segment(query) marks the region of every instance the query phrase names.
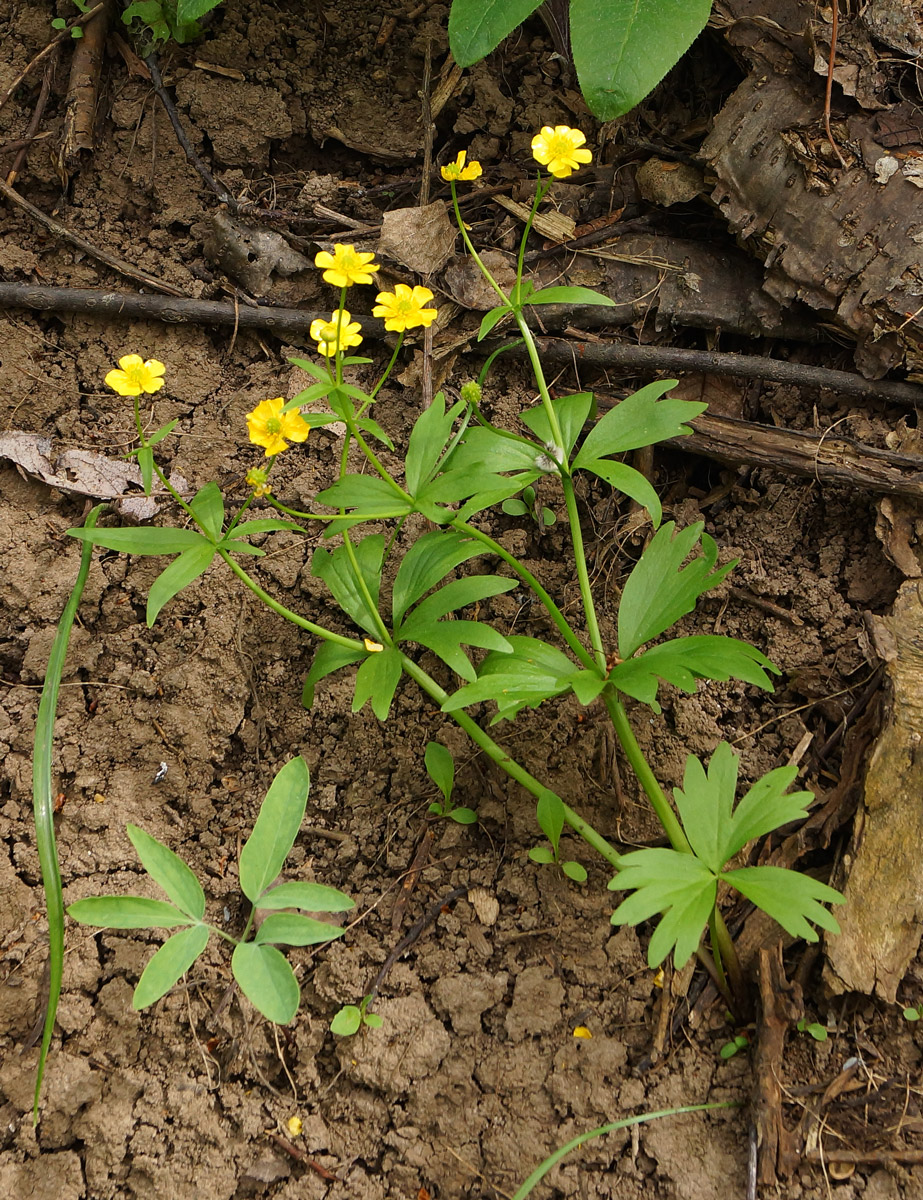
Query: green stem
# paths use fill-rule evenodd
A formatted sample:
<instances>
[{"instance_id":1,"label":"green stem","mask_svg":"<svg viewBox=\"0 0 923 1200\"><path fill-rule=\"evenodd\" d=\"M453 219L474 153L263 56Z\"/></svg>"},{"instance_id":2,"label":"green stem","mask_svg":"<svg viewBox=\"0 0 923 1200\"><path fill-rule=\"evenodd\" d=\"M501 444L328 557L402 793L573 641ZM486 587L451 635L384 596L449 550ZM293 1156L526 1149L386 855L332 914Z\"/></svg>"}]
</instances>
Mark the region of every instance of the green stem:
<instances>
[{"instance_id":1,"label":"green stem","mask_svg":"<svg viewBox=\"0 0 923 1200\"><path fill-rule=\"evenodd\" d=\"M455 721L484 752L493 761L507 774L538 799L548 793L549 789L506 753L474 720L463 711L459 710L450 714ZM606 839L575 811L562 802L565 822L594 849L616 870L620 868L621 857ZM402 654L402 668L432 700L441 706L449 695L421 668L409 658Z\"/></svg>"},{"instance_id":2,"label":"green stem","mask_svg":"<svg viewBox=\"0 0 923 1200\"><path fill-rule=\"evenodd\" d=\"M455 217L465 245L469 253L476 262L479 269L499 297L502 303L510 307L510 311L514 311L509 298L504 292L482 260L470 239L467 229L459 208L455 183L451 181L450 186Z\"/></svg>"},{"instance_id":3,"label":"green stem","mask_svg":"<svg viewBox=\"0 0 923 1200\"><path fill-rule=\"evenodd\" d=\"M529 357L530 363L549 422L555 445L559 448L564 461L560 464L562 476L571 474L566 458L563 434L558 417L551 399L535 340L521 310L517 310L515 316Z\"/></svg>"},{"instance_id":4,"label":"green stem","mask_svg":"<svg viewBox=\"0 0 923 1200\"><path fill-rule=\"evenodd\" d=\"M588 570L579 511L572 476L561 473L561 480L572 538L574 558L589 637L596 657L596 663L605 676L606 670L606 654L602 642Z\"/></svg>"},{"instance_id":5,"label":"green stem","mask_svg":"<svg viewBox=\"0 0 923 1200\"><path fill-rule=\"evenodd\" d=\"M378 604L372 596L360 567L348 530L344 530L342 536L345 549L351 565L354 581L366 604L367 609L372 615L380 638L384 645L393 646L393 639L379 611Z\"/></svg>"},{"instance_id":6,"label":"green stem","mask_svg":"<svg viewBox=\"0 0 923 1200\"><path fill-rule=\"evenodd\" d=\"M401 348L405 335L404 331L400 331L398 337L397 341L389 362L382 376L369 396L370 403L374 400L389 376L394 366ZM364 404L358 415L361 416L368 404Z\"/></svg>"},{"instance_id":7,"label":"green stem","mask_svg":"<svg viewBox=\"0 0 923 1200\"><path fill-rule=\"evenodd\" d=\"M261 600L274 612L315 636L353 650L365 651L364 644L359 640L343 636L307 620L277 601L268 593L249 575L245 572L228 552L219 546L217 551L236 576Z\"/></svg>"},{"instance_id":8,"label":"green stem","mask_svg":"<svg viewBox=\"0 0 923 1200\"><path fill-rule=\"evenodd\" d=\"M732 938L721 913L716 905L709 919L709 928L715 964L722 978L726 978L725 987L729 993L728 997L733 1005L734 996L742 1008L746 1009L747 988L738 956Z\"/></svg>"},{"instance_id":9,"label":"green stem","mask_svg":"<svg viewBox=\"0 0 923 1200\"><path fill-rule=\"evenodd\" d=\"M691 848L680 823L644 756L632 730L624 706L620 700L607 689L603 694L603 698L620 743L631 766L649 799L674 849L684 853L692 853Z\"/></svg>"}]
</instances>

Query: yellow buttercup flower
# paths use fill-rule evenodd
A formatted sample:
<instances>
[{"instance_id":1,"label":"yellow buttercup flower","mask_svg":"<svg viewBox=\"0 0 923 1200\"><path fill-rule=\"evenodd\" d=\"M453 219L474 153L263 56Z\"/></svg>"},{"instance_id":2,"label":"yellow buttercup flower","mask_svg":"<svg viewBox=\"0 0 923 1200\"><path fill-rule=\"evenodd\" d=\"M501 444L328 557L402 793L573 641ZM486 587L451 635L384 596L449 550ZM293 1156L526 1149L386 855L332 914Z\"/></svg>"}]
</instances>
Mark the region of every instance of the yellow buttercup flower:
<instances>
[{"instance_id":1,"label":"yellow buttercup flower","mask_svg":"<svg viewBox=\"0 0 923 1200\"><path fill-rule=\"evenodd\" d=\"M581 131L562 125L554 127L546 126L533 138L531 145L534 158L556 178L566 178L582 164L592 162L592 154L588 149L581 149L586 140L585 136Z\"/></svg>"},{"instance_id":2,"label":"yellow buttercup flower","mask_svg":"<svg viewBox=\"0 0 923 1200\"><path fill-rule=\"evenodd\" d=\"M377 303L373 310L373 315L384 319L386 331L401 332L420 326L428 328L437 317L439 312L435 309L428 309L424 306L434 298L432 291L424 286L415 286L412 290L407 284L397 284L394 292L382 292L377 295Z\"/></svg>"},{"instance_id":3,"label":"yellow buttercup flower","mask_svg":"<svg viewBox=\"0 0 923 1200\"><path fill-rule=\"evenodd\" d=\"M322 276L325 281L337 287L346 287L356 284L369 284L374 282L373 274L380 270L380 265L373 262L375 253L359 252L351 245L335 244L333 255L326 251L319 252L315 259L315 265L319 268L325 268Z\"/></svg>"},{"instance_id":4,"label":"yellow buttercup flower","mask_svg":"<svg viewBox=\"0 0 923 1200\"><path fill-rule=\"evenodd\" d=\"M482 175L482 166L476 159L465 165L467 152L463 150L459 152L455 161L441 168L442 178L447 181L470 181Z\"/></svg>"},{"instance_id":5,"label":"yellow buttercup flower","mask_svg":"<svg viewBox=\"0 0 923 1200\"><path fill-rule=\"evenodd\" d=\"M333 313L329 322L319 318L312 322L310 329L310 337L317 342L319 352L326 357L330 357L347 348L359 346L362 342L360 322L351 322L351 315L346 309L339 309Z\"/></svg>"},{"instance_id":6,"label":"yellow buttercup flower","mask_svg":"<svg viewBox=\"0 0 923 1200\"><path fill-rule=\"evenodd\" d=\"M286 449L288 442L304 442L309 435L310 427L298 411L281 412L286 402L282 397L262 401L252 412L246 415L250 442L265 449L265 457L273 457Z\"/></svg>"},{"instance_id":7,"label":"yellow buttercup flower","mask_svg":"<svg viewBox=\"0 0 923 1200\"><path fill-rule=\"evenodd\" d=\"M143 393L155 393L163 386L165 369L164 364L156 360L143 360L138 354L130 354L119 359L119 369L112 369L105 377L106 384L122 396L137 396Z\"/></svg>"},{"instance_id":8,"label":"yellow buttercup flower","mask_svg":"<svg viewBox=\"0 0 923 1200\"><path fill-rule=\"evenodd\" d=\"M252 468L247 472L246 479L247 484L253 489L254 498L261 498L270 495L272 489L267 477L268 474L266 470L259 468Z\"/></svg>"}]
</instances>

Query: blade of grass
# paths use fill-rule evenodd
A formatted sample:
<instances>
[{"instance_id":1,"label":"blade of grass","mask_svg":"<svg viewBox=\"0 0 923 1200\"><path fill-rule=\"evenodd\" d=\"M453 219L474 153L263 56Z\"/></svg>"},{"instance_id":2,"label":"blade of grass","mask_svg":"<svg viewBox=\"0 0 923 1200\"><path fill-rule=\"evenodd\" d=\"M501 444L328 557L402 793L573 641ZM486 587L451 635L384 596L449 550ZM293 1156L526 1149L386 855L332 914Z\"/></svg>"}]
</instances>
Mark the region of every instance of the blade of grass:
<instances>
[{"instance_id":1,"label":"blade of grass","mask_svg":"<svg viewBox=\"0 0 923 1200\"><path fill-rule=\"evenodd\" d=\"M53 820L52 759L53 739L59 689L71 631L89 571L93 550L92 542L84 542L79 569L73 589L60 619L50 655L37 715L33 755L33 798L35 830L49 924L49 978L48 997L34 1093L33 1124L37 1124L40 1093L63 979L64 933L63 895ZM84 524L87 529L94 527L104 505L96 505L88 515Z\"/></svg>"}]
</instances>

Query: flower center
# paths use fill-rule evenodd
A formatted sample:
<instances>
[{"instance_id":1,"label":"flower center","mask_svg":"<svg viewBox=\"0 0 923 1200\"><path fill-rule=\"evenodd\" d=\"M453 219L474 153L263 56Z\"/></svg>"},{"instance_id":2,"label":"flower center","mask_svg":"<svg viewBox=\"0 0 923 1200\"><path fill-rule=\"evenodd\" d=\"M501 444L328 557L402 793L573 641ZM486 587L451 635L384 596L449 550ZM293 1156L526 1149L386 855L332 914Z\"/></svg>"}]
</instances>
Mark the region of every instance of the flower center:
<instances>
[{"instance_id":1,"label":"flower center","mask_svg":"<svg viewBox=\"0 0 923 1200\"><path fill-rule=\"evenodd\" d=\"M268 434L276 435L280 433L282 428L282 423L279 417L272 416L266 420L266 430Z\"/></svg>"}]
</instances>

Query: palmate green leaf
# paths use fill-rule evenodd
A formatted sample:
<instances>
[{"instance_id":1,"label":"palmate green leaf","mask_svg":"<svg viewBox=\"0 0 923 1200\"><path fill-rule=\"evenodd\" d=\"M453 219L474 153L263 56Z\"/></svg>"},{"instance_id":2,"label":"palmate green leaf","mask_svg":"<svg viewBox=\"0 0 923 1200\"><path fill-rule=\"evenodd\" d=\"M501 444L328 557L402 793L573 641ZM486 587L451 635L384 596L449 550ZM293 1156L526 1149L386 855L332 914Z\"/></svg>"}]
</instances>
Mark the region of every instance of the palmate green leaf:
<instances>
[{"instance_id":1,"label":"palmate green leaf","mask_svg":"<svg viewBox=\"0 0 923 1200\"><path fill-rule=\"evenodd\" d=\"M167 902L133 896L98 896L77 901L67 907L67 914L80 923L94 926L125 929L152 928L173 928L177 926L196 924L195 920Z\"/></svg>"},{"instance_id":2,"label":"palmate green leaf","mask_svg":"<svg viewBox=\"0 0 923 1200\"><path fill-rule=\"evenodd\" d=\"M380 518L391 518L404 516L413 511L413 504L403 499L390 484L377 475L349 475L316 495L317 503L333 508L351 509Z\"/></svg>"},{"instance_id":3,"label":"palmate green leaf","mask_svg":"<svg viewBox=\"0 0 923 1200\"><path fill-rule=\"evenodd\" d=\"M699 596L721 582L736 564L736 560L716 569L718 550L716 543L704 531L704 522L697 523L675 534L675 522L668 522L658 530L629 576L622 593L618 617L619 657L626 661L645 643L657 637L694 609ZM700 543L702 552L683 568L683 563Z\"/></svg>"},{"instance_id":4,"label":"palmate green leaf","mask_svg":"<svg viewBox=\"0 0 923 1200\"><path fill-rule=\"evenodd\" d=\"M401 656L399 651L390 647L381 651L371 652L360 666L356 676L352 712L358 712L369 699L376 718L382 721L387 719L396 688L402 673Z\"/></svg>"},{"instance_id":5,"label":"palmate green leaf","mask_svg":"<svg viewBox=\"0 0 923 1200\"><path fill-rule=\"evenodd\" d=\"M355 907L355 902L336 888L307 881L293 881L281 884L263 893L257 901L256 908L274 910L286 908L297 908L312 912L345 912Z\"/></svg>"},{"instance_id":6,"label":"palmate green leaf","mask_svg":"<svg viewBox=\"0 0 923 1200\"><path fill-rule=\"evenodd\" d=\"M672 399L660 400L661 395L677 385L677 380L665 380L650 384L629 396L602 416L587 436L572 465L576 468L594 460L651 445L663 440L692 432L684 422L694 419L707 408L706 404Z\"/></svg>"},{"instance_id":7,"label":"palmate green leaf","mask_svg":"<svg viewBox=\"0 0 923 1200\"><path fill-rule=\"evenodd\" d=\"M449 18L449 39L451 52L458 65L464 68L472 65L494 50L505 37L540 6L541 0L453 0Z\"/></svg>"},{"instance_id":8,"label":"palmate green leaf","mask_svg":"<svg viewBox=\"0 0 923 1200\"><path fill-rule=\"evenodd\" d=\"M609 678L619 690L649 705L658 711L657 694L661 679L691 693L695 691L697 680L703 678L723 682L731 678L739 679L769 691L774 689L766 671L779 674L778 668L756 648L740 640L716 635L696 635L669 641L652 647L613 668Z\"/></svg>"},{"instance_id":9,"label":"palmate green leaf","mask_svg":"<svg viewBox=\"0 0 923 1200\"><path fill-rule=\"evenodd\" d=\"M458 690L443 703L442 711L449 712L486 700L495 700L499 712L491 723L512 717L524 707L537 707L543 700L580 687L584 695L593 690L597 696L604 686L604 680L580 668L558 649L537 639L517 635L507 639L513 648L512 654L491 652L480 666L477 681ZM585 690L584 683L593 685Z\"/></svg>"},{"instance_id":10,"label":"palmate green leaf","mask_svg":"<svg viewBox=\"0 0 923 1200\"><path fill-rule=\"evenodd\" d=\"M430 778L441 791L448 805L454 785L454 760L449 750L441 743L430 741L426 747L424 757L425 768Z\"/></svg>"},{"instance_id":11,"label":"palmate green leaf","mask_svg":"<svg viewBox=\"0 0 923 1200\"><path fill-rule=\"evenodd\" d=\"M190 502L190 507L197 520L208 535L216 541L220 538L223 527L225 515L225 509L223 496L216 482L209 482L200 489Z\"/></svg>"},{"instance_id":12,"label":"palmate green leaf","mask_svg":"<svg viewBox=\"0 0 923 1200\"><path fill-rule=\"evenodd\" d=\"M570 30L572 54L582 92L591 111L603 121L610 121L626 113L643 99L678 61L705 27L711 10L711 0L570 0Z\"/></svg>"},{"instance_id":13,"label":"palmate green leaf","mask_svg":"<svg viewBox=\"0 0 923 1200\"><path fill-rule=\"evenodd\" d=\"M294 1018L300 1001L300 989L292 969L282 953L273 946L247 942L236 945L232 958L232 972L243 993L264 1017L277 1024L286 1024Z\"/></svg>"},{"instance_id":14,"label":"palmate green leaf","mask_svg":"<svg viewBox=\"0 0 923 1200\"><path fill-rule=\"evenodd\" d=\"M163 890L174 904L190 917L199 921L205 916L205 896L199 880L184 861L168 847L135 825L128 824L127 833L145 870Z\"/></svg>"},{"instance_id":15,"label":"palmate green leaf","mask_svg":"<svg viewBox=\"0 0 923 1200\"><path fill-rule=\"evenodd\" d=\"M298 914L278 912L266 917L255 934L255 942L259 945L278 943L294 946L319 944L343 936L344 928Z\"/></svg>"},{"instance_id":16,"label":"palmate green leaf","mask_svg":"<svg viewBox=\"0 0 923 1200\"><path fill-rule=\"evenodd\" d=\"M361 628L374 637L378 636L379 628L376 608L371 608L356 582L351 561L346 546L341 546L331 552L319 548L314 554L312 560L312 573L324 582L339 605ZM380 588L384 543L383 535L376 534L367 536L353 547L360 571L373 603L377 606Z\"/></svg>"},{"instance_id":17,"label":"palmate green leaf","mask_svg":"<svg viewBox=\"0 0 923 1200\"><path fill-rule=\"evenodd\" d=\"M458 402L446 411L444 393L438 392L431 403L421 414L415 423L409 438L405 460L405 479L407 491L415 495L430 478L449 440L455 420L466 407L463 401Z\"/></svg>"},{"instance_id":18,"label":"palmate green leaf","mask_svg":"<svg viewBox=\"0 0 923 1200\"><path fill-rule=\"evenodd\" d=\"M553 399L552 404L564 438L564 452L569 457L594 407L594 395L588 391ZM543 403L539 404L521 414L521 419L543 445L554 440L547 412Z\"/></svg>"},{"instance_id":19,"label":"palmate green leaf","mask_svg":"<svg viewBox=\"0 0 923 1200\"><path fill-rule=\"evenodd\" d=\"M146 615L146 622L149 628L152 627L163 606L208 569L217 551L215 547L203 538L198 544L180 554L157 577L151 586L148 596Z\"/></svg>"},{"instance_id":20,"label":"palmate green leaf","mask_svg":"<svg viewBox=\"0 0 923 1200\"><path fill-rule=\"evenodd\" d=\"M310 669L304 683L302 694L302 706L308 710L314 705L315 685L326 676L343 667L364 659L366 651L359 648L353 649L328 641L323 643L316 652Z\"/></svg>"},{"instance_id":21,"label":"palmate green leaf","mask_svg":"<svg viewBox=\"0 0 923 1200\"><path fill-rule=\"evenodd\" d=\"M448 469L469 469L479 467L497 473L514 471L523 473L534 472L533 479L542 471L536 468L536 459L545 454L543 445L537 445L525 439L503 434L483 426L474 426L466 431L461 442L452 453L446 465Z\"/></svg>"},{"instance_id":22,"label":"palmate green leaf","mask_svg":"<svg viewBox=\"0 0 923 1200\"><path fill-rule=\"evenodd\" d=\"M435 530L425 534L417 540L403 557L394 582L392 601L392 611L395 627L399 626L408 608L446 577L448 573L467 560L484 553L483 545L474 539L454 530Z\"/></svg>"},{"instance_id":23,"label":"palmate green leaf","mask_svg":"<svg viewBox=\"0 0 923 1200\"><path fill-rule=\"evenodd\" d=\"M142 973L133 993L132 1007L137 1011L147 1007L157 1001L171 989L192 965L205 949L211 932L206 925L197 924L173 934L155 953Z\"/></svg>"},{"instance_id":24,"label":"palmate green leaf","mask_svg":"<svg viewBox=\"0 0 923 1200\"><path fill-rule=\"evenodd\" d=\"M241 889L250 901L255 904L261 895L279 874L290 851L303 821L310 785L308 765L301 756L292 759L279 770L266 794L251 835L241 850L239 862L239 878Z\"/></svg>"},{"instance_id":25,"label":"palmate green leaf","mask_svg":"<svg viewBox=\"0 0 923 1200\"><path fill-rule=\"evenodd\" d=\"M608 296L588 288L580 286L552 286L532 292L525 303L532 305L564 303L574 305L615 306L616 302Z\"/></svg>"},{"instance_id":26,"label":"palmate green leaf","mask_svg":"<svg viewBox=\"0 0 923 1200\"><path fill-rule=\"evenodd\" d=\"M413 637L407 638L429 649L439 657L457 674L473 685L477 677L476 671L467 656L461 649L461 644L506 653L512 648L506 638L490 626L475 621L453 620L439 622L426 626L422 622L414 624Z\"/></svg>"},{"instance_id":27,"label":"palmate green leaf","mask_svg":"<svg viewBox=\"0 0 923 1200\"><path fill-rule=\"evenodd\" d=\"M609 459L595 459L580 463L580 468L591 472L647 509L655 528L659 525L662 518L661 504L656 492L645 476L631 466Z\"/></svg>"},{"instance_id":28,"label":"palmate green leaf","mask_svg":"<svg viewBox=\"0 0 923 1200\"><path fill-rule=\"evenodd\" d=\"M797 774L796 766L780 767L770 772L754 784L735 810L734 804L738 774L739 756L723 741L714 750L707 772L695 755L687 758L682 789L674 788L676 805L686 833L694 852L715 872L719 872L732 857L750 841L783 825L807 817L806 805L814 798L809 792L785 793Z\"/></svg>"},{"instance_id":29,"label":"palmate green leaf","mask_svg":"<svg viewBox=\"0 0 923 1200\"><path fill-rule=\"evenodd\" d=\"M614 925L635 925L657 913L664 914L651 939L648 949L648 965L653 968L659 966L673 948L676 968L681 969L696 950L715 903L717 892L717 879L707 866L692 855L665 848L648 848L623 855L621 868L609 884L609 889L630 890L631 894L617 908L610 919Z\"/></svg>"},{"instance_id":30,"label":"palmate green leaf","mask_svg":"<svg viewBox=\"0 0 923 1200\"><path fill-rule=\"evenodd\" d=\"M842 904L846 900L838 891L805 874L779 867L766 866L762 867L749 867L723 873L721 877L769 915L790 934L815 943L819 937L809 922L835 934L839 934L840 926L824 904Z\"/></svg>"},{"instance_id":31,"label":"palmate green leaf","mask_svg":"<svg viewBox=\"0 0 923 1200\"><path fill-rule=\"evenodd\" d=\"M153 527L123 527L125 528L91 529L79 528L67 530L68 534L81 541L88 541L96 545L126 553L146 555L178 554L196 545L213 545L197 530Z\"/></svg>"}]
</instances>

